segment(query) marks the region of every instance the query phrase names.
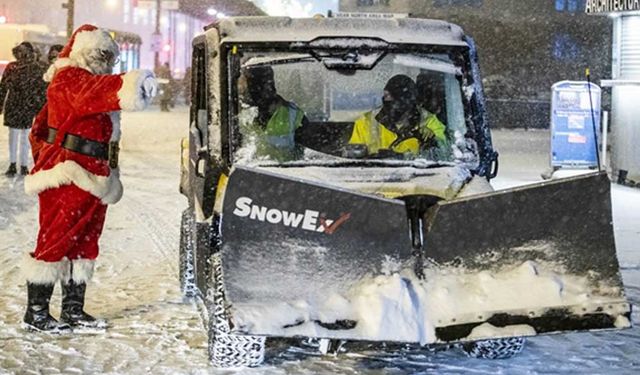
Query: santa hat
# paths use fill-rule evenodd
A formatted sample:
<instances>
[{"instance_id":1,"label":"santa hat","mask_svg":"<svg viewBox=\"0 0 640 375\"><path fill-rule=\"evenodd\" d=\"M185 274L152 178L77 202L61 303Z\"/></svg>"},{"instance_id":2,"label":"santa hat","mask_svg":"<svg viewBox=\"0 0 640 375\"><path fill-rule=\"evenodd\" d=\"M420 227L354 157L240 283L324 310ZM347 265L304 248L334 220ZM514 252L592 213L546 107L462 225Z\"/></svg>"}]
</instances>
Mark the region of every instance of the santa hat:
<instances>
[{"instance_id":1,"label":"santa hat","mask_svg":"<svg viewBox=\"0 0 640 375\"><path fill-rule=\"evenodd\" d=\"M89 50L102 50L111 52L115 56L119 56L119 48L117 44L113 39L108 31L89 24L84 24L76 30L58 56L58 58L49 68L43 77L46 82L50 82L57 71L70 66L83 68L90 71L84 55L84 51Z\"/></svg>"}]
</instances>

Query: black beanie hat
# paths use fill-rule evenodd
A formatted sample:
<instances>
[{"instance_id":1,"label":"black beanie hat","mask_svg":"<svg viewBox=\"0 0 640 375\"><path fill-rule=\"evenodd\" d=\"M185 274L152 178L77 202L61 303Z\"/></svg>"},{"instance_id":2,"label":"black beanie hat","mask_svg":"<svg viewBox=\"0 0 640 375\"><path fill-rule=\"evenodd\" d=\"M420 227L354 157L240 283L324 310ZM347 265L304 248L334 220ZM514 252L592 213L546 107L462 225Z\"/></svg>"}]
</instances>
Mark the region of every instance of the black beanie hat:
<instances>
[{"instance_id":1,"label":"black beanie hat","mask_svg":"<svg viewBox=\"0 0 640 375\"><path fill-rule=\"evenodd\" d=\"M415 103L417 99L417 88L415 82L409 77L405 75L400 74L394 76L389 80L384 88L385 91L389 92L393 99L399 101L406 103Z\"/></svg>"},{"instance_id":2,"label":"black beanie hat","mask_svg":"<svg viewBox=\"0 0 640 375\"><path fill-rule=\"evenodd\" d=\"M247 67L243 70L248 79L253 82L274 82L274 72L272 68L266 64L262 66Z\"/></svg>"}]
</instances>

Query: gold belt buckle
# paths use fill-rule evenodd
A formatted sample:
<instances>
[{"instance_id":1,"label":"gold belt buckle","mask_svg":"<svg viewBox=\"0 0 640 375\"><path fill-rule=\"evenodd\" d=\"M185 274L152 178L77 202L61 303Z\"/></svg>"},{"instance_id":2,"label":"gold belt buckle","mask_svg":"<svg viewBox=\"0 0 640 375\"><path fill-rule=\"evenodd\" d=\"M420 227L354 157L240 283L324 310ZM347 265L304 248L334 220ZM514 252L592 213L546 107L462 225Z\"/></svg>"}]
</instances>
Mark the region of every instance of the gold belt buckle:
<instances>
[{"instance_id":1,"label":"gold belt buckle","mask_svg":"<svg viewBox=\"0 0 640 375\"><path fill-rule=\"evenodd\" d=\"M118 167L119 159L119 143L117 142L110 142L109 144L108 157L109 166L114 169Z\"/></svg>"}]
</instances>

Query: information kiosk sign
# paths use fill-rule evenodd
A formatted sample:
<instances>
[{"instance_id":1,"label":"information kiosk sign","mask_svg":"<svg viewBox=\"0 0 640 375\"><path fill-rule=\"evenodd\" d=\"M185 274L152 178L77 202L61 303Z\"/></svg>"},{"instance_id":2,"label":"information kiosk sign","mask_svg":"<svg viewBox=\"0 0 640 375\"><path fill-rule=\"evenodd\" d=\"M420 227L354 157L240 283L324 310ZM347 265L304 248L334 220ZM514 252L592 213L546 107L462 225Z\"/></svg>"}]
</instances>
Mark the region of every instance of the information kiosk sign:
<instances>
[{"instance_id":1,"label":"information kiosk sign","mask_svg":"<svg viewBox=\"0 0 640 375\"><path fill-rule=\"evenodd\" d=\"M555 169L562 167L572 167L585 168L598 166L597 149L597 140L594 133L593 126L595 120L596 134L599 134L600 128L601 98L601 89L596 84L579 81L562 81L556 83L552 86L551 131L551 166Z\"/></svg>"}]
</instances>

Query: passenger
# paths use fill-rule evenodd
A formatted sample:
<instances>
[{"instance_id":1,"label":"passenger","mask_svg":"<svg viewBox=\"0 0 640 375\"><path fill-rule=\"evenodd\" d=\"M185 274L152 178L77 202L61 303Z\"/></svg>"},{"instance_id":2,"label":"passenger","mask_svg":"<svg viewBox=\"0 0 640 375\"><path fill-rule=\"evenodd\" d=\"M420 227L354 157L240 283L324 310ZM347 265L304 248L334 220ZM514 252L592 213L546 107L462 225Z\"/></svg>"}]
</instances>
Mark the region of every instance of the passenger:
<instances>
[{"instance_id":1,"label":"passenger","mask_svg":"<svg viewBox=\"0 0 640 375\"><path fill-rule=\"evenodd\" d=\"M349 144L359 144L367 146L368 155L383 155L391 152L396 156L406 155L415 157L433 147L437 147L439 141L446 141L445 126L434 116L425 111L421 111L417 102L417 87L413 80L405 75L396 75L389 80L384 88L383 103L381 110L367 112L356 120Z\"/></svg>"},{"instance_id":2,"label":"passenger","mask_svg":"<svg viewBox=\"0 0 640 375\"><path fill-rule=\"evenodd\" d=\"M274 73L270 66L257 66L243 69L243 75L246 80L246 90L243 100L248 104L257 108L257 114L250 125L249 131L256 136L257 145L256 156L261 157L265 156L278 161L288 161L298 159L302 156L303 150L300 142L296 142L297 134L308 121L303 111L295 104L282 98L276 91Z\"/></svg>"},{"instance_id":3,"label":"passenger","mask_svg":"<svg viewBox=\"0 0 640 375\"><path fill-rule=\"evenodd\" d=\"M446 124L447 122L445 107L445 99L446 95L444 87L444 74L439 72L431 71L422 71L416 78L416 84L418 95L418 105L429 113L434 115L442 122Z\"/></svg>"},{"instance_id":4,"label":"passenger","mask_svg":"<svg viewBox=\"0 0 640 375\"><path fill-rule=\"evenodd\" d=\"M418 92L418 104L422 113L423 118L428 118L433 117L443 124L444 137L436 138L437 149L431 149L432 154L429 156L435 160L445 160L451 157L451 146L449 141L452 137L446 126L447 122L447 117L445 101L446 95L444 81L444 74L436 71L422 71L416 78L416 84Z\"/></svg>"}]
</instances>

